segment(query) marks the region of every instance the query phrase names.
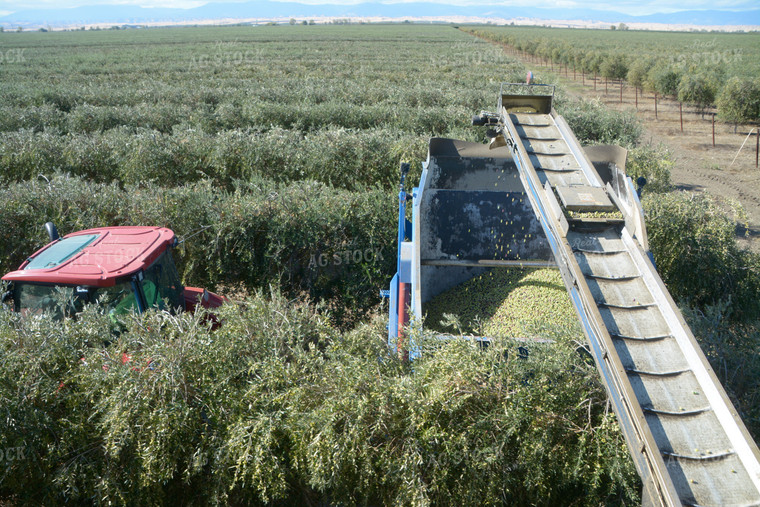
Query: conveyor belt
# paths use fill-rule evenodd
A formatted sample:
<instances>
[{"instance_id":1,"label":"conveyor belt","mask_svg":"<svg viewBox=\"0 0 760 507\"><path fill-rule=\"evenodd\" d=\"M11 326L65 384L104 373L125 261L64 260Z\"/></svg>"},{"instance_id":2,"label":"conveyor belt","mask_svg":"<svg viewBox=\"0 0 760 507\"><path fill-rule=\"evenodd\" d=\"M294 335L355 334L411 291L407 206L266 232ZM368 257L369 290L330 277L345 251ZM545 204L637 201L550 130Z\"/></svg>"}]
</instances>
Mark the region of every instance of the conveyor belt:
<instances>
[{"instance_id":1,"label":"conveyor belt","mask_svg":"<svg viewBox=\"0 0 760 507\"><path fill-rule=\"evenodd\" d=\"M758 450L646 254L645 231L636 214L638 202L632 194L621 195L604 185L564 120L551 107L550 97L529 97L536 107L526 107L526 98L502 94L499 106L499 131L510 148L532 206L543 227L589 341L591 349L644 485L644 502L656 505L760 505L760 467ZM590 197L593 188L604 189L625 220L575 220L565 212L558 190L588 200L588 212L604 206ZM625 204L626 197L636 202Z\"/></svg>"}]
</instances>

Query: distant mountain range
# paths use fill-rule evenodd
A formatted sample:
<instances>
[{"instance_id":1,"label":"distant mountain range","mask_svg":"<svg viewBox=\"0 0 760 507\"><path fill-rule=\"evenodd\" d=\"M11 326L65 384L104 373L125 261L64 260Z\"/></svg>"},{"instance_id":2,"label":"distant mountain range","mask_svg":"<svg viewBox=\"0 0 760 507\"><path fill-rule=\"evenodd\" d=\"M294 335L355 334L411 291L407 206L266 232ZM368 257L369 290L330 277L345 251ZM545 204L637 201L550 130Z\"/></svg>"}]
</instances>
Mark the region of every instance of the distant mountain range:
<instances>
[{"instance_id":1,"label":"distant mountain range","mask_svg":"<svg viewBox=\"0 0 760 507\"><path fill-rule=\"evenodd\" d=\"M0 18L0 26L11 27L21 26L25 27L48 26L54 27L111 23L116 24L170 23L230 19L260 19L325 17L342 18L368 18L372 17L405 18L460 16L483 18L517 19L522 18L554 20L579 20L615 23L651 23L705 25L760 25L760 9L738 12L715 10L692 10L673 13L634 16L609 11L578 9L551 9L492 5L472 6L462 6L423 2L385 4L377 2L368 2L352 5L321 4L312 5L293 2L257 1L242 3L211 3L191 9L155 8L122 5L104 6L85 6L67 9L30 10L16 12Z\"/></svg>"}]
</instances>

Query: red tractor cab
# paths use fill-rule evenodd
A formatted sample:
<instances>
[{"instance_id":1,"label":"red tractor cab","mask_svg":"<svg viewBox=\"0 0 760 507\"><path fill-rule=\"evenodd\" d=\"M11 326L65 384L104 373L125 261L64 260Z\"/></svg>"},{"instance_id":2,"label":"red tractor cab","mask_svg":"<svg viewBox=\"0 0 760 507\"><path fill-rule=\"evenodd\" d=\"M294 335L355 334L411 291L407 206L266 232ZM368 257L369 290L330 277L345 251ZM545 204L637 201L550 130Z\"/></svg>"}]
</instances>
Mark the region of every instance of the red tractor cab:
<instances>
[{"instance_id":1,"label":"red tractor cab","mask_svg":"<svg viewBox=\"0 0 760 507\"><path fill-rule=\"evenodd\" d=\"M71 233L60 239L53 223L45 225L52 242L29 257L17 270L6 274L1 280L9 282L9 290L3 296L3 303L12 299L14 310L23 314L51 313L55 319L73 315L80 311L87 302L104 306L113 317L133 310L140 313L152 308L170 310L193 310L199 302L204 308L216 308L224 302L223 298L206 290L182 285L170 251L177 243L174 232L166 228L126 226L97 228Z\"/></svg>"}]
</instances>

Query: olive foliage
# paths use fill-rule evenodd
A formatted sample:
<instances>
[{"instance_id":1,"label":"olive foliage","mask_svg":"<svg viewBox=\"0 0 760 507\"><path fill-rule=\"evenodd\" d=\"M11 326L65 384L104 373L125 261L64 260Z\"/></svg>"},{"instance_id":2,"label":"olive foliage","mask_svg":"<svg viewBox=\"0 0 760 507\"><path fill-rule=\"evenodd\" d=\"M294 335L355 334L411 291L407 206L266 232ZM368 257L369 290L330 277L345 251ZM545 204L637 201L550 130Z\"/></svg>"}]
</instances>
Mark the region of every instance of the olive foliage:
<instances>
[{"instance_id":1,"label":"olive foliage","mask_svg":"<svg viewBox=\"0 0 760 507\"><path fill-rule=\"evenodd\" d=\"M276 292L260 292L224 306L217 315L223 326L213 331L201 314L151 313L126 319L125 331L117 337L109 335L109 319L90 306L77 320L23 319L4 308L0 312L0 399L3 408L0 448L22 450L5 463L0 496L25 504L96 503L131 504L300 504L305 503L426 505L448 503L566 504L591 505L637 501L638 480L594 368L558 330L555 344L531 347L527 357L511 342L496 343L485 351L465 340L444 341L417 331L414 342L426 352L410 366L388 352L382 320L376 320L343 334L331 326L323 308L286 299Z\"/></svg>"}]
</instances>

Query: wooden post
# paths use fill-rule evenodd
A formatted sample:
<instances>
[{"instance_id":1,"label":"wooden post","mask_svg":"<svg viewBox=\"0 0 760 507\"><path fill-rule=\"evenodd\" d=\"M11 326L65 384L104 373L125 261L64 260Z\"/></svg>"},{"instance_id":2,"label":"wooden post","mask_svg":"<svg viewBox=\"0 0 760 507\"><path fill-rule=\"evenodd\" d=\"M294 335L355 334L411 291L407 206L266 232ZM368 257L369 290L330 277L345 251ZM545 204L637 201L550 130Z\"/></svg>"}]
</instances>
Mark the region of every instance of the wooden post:
<instances>
[{"instance_id":1,"label":"wooden post","mask_svg":"<svg viewBox=\"0 0 760 507\"><path fill-rule=\"evenodd\" d=\"M586 86L585 85L585 74L583 70L582 72L582 85Z\"/></svg>"},{"instance_id":2,"label":"wooden post","mask_svg":"<svg viewBox=\"0 0 760 507\"><path fill-rule=\"evenodd\" d=\"M635 106L638 111L638 87L635 86Z\"/></svg>"},{"instance_id":3,"label":"wooden post","mask_svg":"<svg viewBox=\"0 0 760 507\"><path fill-rule=\"evenodd\" d=\"M608 79L609 78L605 77L605 95L609 94L608 93Z\"/></svg>"},{"instance_id":4,"label":"wooden post","mask_svg":"<svg viewBox=\"0 0 760 507\"><path fill-rule=\"evenodd\" d=\"M573 78L575 81L576 77L576 68L574 64L573 72L574 70L574 76Z\"/></svg>"},{"instance_id":5,"label":"wooden post","mask_svg":"<svg viewBox=\"0 0 760 507\"><path fill-rule=\"evenodd\" d=\"M715 115L713 112L712 117L712 146L715 147Z\"/></svg>"},{"instance_id":6,"label":"wooden post","mask_svg":"<svg viewBox=\"0 0 760 507\"><path fill-rule=\"evenodd\" d=\"M756 168L760 167L759 166L760 158L760 128L756 128Z\"/></svg>"},{"instance_id":7,"label":"wooden post","mask_svg":"<svg viewBox=\"0 0 760 507\"><path fill-rule=\"evenodd\" d=\"M621 78L620 85L620 104L624 103L623 102L623 81Z\"/></svg>"},{"instance_id":8,"label":"wooden post","mask_svg":"<svg viewBox=\"0 0 760 507\"><path fill-rule=\"evenodd\" d=\"M680 122L680 127L682 133L683 131L683 119L682 108L682 104L683 103L679 102L679 106Z\"/></svg>"},{"instance_id":9,"label":"wooden post","mask_svg":"<svg viewBox=\"0 0 760 507\"><path fill-rule=\"evenodd\" d=\"M655 115L656 120L658 116L657 115L657 94L655 91L654 97Z\"/></svg>"},{"instance_id":10,"label":"wooden post","mask_svg":"<svg viewBox=\"0 0 760 507\"><path fill-rule=\"evenodd\" d=\"M596 71L594 71L594 78L593 76L594 82L594 90L596 90Z\"/></svg>"}]
</instances>

